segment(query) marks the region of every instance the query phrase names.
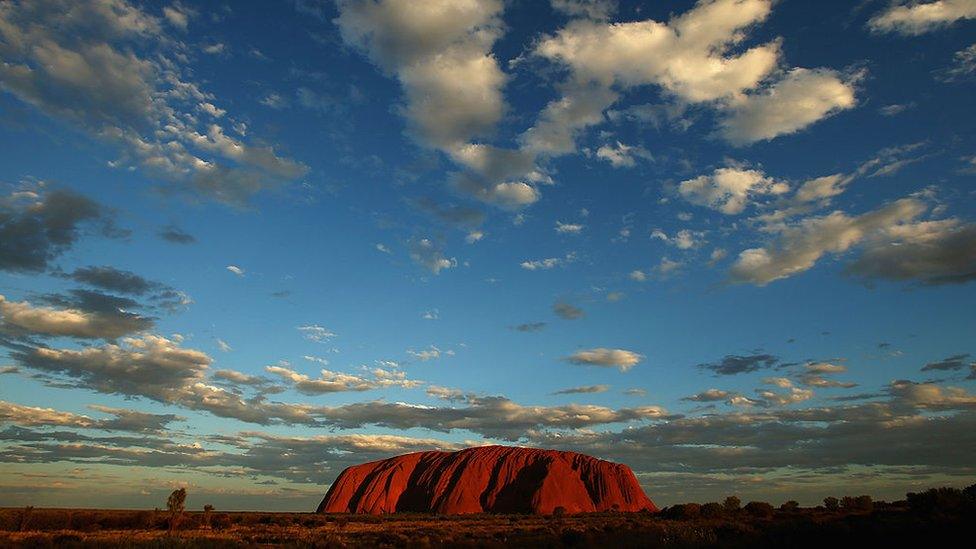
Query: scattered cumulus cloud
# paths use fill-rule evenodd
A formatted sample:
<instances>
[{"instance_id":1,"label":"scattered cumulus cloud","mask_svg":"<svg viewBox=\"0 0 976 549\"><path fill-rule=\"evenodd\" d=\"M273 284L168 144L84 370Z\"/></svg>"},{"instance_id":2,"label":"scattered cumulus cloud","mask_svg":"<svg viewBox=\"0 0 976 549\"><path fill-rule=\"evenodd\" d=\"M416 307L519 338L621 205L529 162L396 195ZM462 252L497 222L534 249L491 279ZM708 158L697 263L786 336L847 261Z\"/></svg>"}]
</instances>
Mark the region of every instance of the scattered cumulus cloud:
<instances>
[{"instance_id":1,"label":"scattered cumulus cloud","mask_svg":"<svg viewBox=\"0 0 976 549\"><path fill-rule=\"evenodd\" d=\"M592 365L606 367L615 367L624 372L628 371L640 362L643 358L643 356L632 351L621 349L596 348L577 351L565 359L573 364L584 365Z\"/></svg>"},{"instance_id":2,"label":"scattered cumulus cloud","mask_svg":"<svg viewBox=\"0 0 976 549\"><path fill-rule=\"evenodd\" d=\"M724 376L755 372L764 369L769 369L781 363L778 357L768 354L754 354L750 355L727 355L720 360L715 362L698 364L698 368L711 371L717 376Z\"/></svg>"},{"instance_id":3,"label":"scattered cumulus cloud","mask_svg":"<svg viewBox=\"0 0 976 549\"><path fill-rule=\"evenodd\" d=\"M574 320L579 319L585 316L585 312L580 308L565 302L558 302L553 305L553 312L558 316L566 320Z\"/></svg>"},{"instance_id":4,"label":"scattered cumulus cloud","mask_svg":"<svg viewBox=\"0 0 976 549\"><path fill-rule=\"evenodd\" d=\"M317 342L325 342L334 338L337 337L337 334L322 326L317 324L310 324L306 325L297 326L297 329L305 339Z\"/></svg>"},{"instance_id":5,"label":"scattered cumulus cloud","mask_svg":"<svg viewBox=\"0 0 976 549\"><path fill-rule=\"evenodd\" d=\"M930 2L894 3L871 18L867 25L872 31L881 33L892 32L910 36L922 34L946 27L958 21L966 19L976 19L976 5L970 0L938 0Z\"/></svg>"},{"instance_id":6,"label":"scattered cumulus cloud","mask_svg":"<svg viewBox=\"0 0 976 549\"><path fill-rule=\"evenodd\" d=\"M580 234L583 230L585 226L581 224L567 223L563 223L559 221L556 221L555 230L557 233L564 234Z\"/></svg>"},{"instance_id":7,"label":"scattered cumulus cloud","mask_svg":"<svg viewBox=\"0 0 976 549\"><path fill-rule=\"evenodd\" d=\"M556 391L551 394L556 395L583 394L590 394L603 393L609 390L610 386L608 385L590 385L586 386L581 386L564 389Z\"/></svg>"}]
</instances>

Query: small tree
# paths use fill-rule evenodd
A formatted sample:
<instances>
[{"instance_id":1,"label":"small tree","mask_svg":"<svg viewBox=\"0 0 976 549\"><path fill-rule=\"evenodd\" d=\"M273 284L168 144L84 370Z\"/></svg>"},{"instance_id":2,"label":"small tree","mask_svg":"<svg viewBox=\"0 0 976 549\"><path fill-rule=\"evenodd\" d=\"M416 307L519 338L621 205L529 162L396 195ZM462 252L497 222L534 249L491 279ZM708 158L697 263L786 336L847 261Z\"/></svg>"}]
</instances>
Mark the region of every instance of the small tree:
<instances>
[{"instance_id":1,"label":"small tree","mask_svg":"<svg viewBox=\"0 0 976 549\"><path fill-rule=\"evenodd\" d=\"M836 497L830 496L823 499L825 509L832 512L835 512L840 508L840 502Z\"/></svg>"},{"instance_id":2,"label":"small tree","mask_svg":"<svg viewBox=\"0 0 976 549\"><path fill-rule=\"evenodd\" d=\"M855 501L853 497L849 496L843 496L840 501L840 506L843 510L847 511L851 511L855 509Z\"/></svg>"},{"instance_id":3,"label":"small tree","mask_svg":"<svg viewBox=\"0 0 976 549\"><path fill-rule=\"evenodd\" d=\"M710 502L705 504L701 508L701 516L707 518L720 518L723 514L723 506L716 502Z\"/></svg>"},{"instance_id":4,"label":"small tree","mask_svg":"<svg viewBox=\"0 0 976 549\"><path fill-rule=\"evenodd\" d=\"M566 514L566 508L562 506L558 506L553 509L552 515L556 520L561 520Z\"/></svg>"},{"instance_id":5,"label":"small tree","mask_svg":"<svg viewBox=\"0 0 976 549\"><path fill-rule=\"evenodd\" d=\"M214 507L207 503L204 507L204 515L203 517L204 527L210 529L211 517Z\"/></svg>"},{"instance_id":6,"label":"small tree","mask_svg":"<svg viewBox=\"0 0 976 549\"><path fill-rule=\"evenodd\" d=\"M857 510L868 512L873 511L873 501L870 495L861 495L854 498L854 505Z\"/></svg>"},{"instance_id":7,"label":"small tree","mask_svg":"<svg viewBox=\"0 0 976 549\"><path fill-rule=\"evenodd\" d=\"M780 506L780 511L790 512L794 512L798 510L799 506L798 502L792 500L789 501L785 502Z\"/></svg>"},{"instance_id":8,"label":"small tree","mask_svg":"<svg viewBox=\"0 0 976 549\"><path fill-rule=\"evenodd\" d=\"M185 502L187 493L185 488L179 488L171 493L167 500L167 506L170 516L169 527L171 531L176 529L185 509Z\"/></svg>"},{"instance_id":9,"label":"small tree","mask_svg":"<svg viewBox=\"0 0 976 549\"><path fill-rule=\"evenodd\" d=\"M725 498L723 505L726 511L731 512L735 512L739 510L741 506L741 500L737 496L733 495Z\"/></svg>"},{"instance_id":10,"label":"small tree","mask_svg":"<svg viewBox=\"0 0 976 549\"><path fill-rule=\"evenodd\" d=\"M932 515L956 516L976 512L976 500L968 496L964 490L948 487L942 487L927 490L921 493L907 493L907 502L910 508L915 514Z\"/></svg>"},{"instance_id":11,"label":"small tree","mask_svg":"<svg viewBox=\"0 0 976 549\"><path fill-rule=\"evenodd\" d=\"M766 502L752 501L747 503L744 509L748 514L758 518L768 518L772 516L774 510L771 504Z\"/></svg>"}]
</instances>

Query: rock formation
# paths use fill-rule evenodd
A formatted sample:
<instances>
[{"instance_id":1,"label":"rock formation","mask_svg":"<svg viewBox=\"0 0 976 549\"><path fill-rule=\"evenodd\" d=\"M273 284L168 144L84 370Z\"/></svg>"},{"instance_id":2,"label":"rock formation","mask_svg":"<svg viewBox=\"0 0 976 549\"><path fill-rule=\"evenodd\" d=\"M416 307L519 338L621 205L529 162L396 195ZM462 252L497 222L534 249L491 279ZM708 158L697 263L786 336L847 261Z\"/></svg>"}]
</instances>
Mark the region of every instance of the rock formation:
<instances>
[{"instance_id":1,"label":"rock formation","mask_svg":"<svg viewBox=\"0 0 976 549\"><path fill-rule=\"evenodd\" d=\"M571 452L500 446L484 446L453 452L432 451L413 453L345 468L332 485L318 508L319 513L360 513L427 512L443 514L460 514L488 512L549 514L561 506L567 514L614 510L624 511L657 510L656 506L647 498L629 467Z\"/></svg>"}]
</instances>

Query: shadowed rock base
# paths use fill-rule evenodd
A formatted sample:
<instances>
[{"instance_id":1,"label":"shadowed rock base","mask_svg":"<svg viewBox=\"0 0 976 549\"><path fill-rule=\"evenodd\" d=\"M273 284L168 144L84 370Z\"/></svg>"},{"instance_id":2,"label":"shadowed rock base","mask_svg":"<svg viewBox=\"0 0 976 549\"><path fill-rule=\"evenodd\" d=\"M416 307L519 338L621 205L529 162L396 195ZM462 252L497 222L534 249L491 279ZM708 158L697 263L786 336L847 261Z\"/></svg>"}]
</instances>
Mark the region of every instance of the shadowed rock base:
<instances>
[{"instance_id":1,"label":"shadowed rock base","mask_svg":"<svg viewBox=\"0 0 976 549\"><path fill-rule=\"evenodd\" d=\"M340 474L317 509L321 513L356 513L377 514L399 512L426 512L444 514L463 514L489 512L550 514L560 506L568 513L606 511L657 511L657 507L647 498L629 467L576 453L503 446L485 446L450 452L432 451L414 453L349 467Z\"/></svg>"}]
</instances>

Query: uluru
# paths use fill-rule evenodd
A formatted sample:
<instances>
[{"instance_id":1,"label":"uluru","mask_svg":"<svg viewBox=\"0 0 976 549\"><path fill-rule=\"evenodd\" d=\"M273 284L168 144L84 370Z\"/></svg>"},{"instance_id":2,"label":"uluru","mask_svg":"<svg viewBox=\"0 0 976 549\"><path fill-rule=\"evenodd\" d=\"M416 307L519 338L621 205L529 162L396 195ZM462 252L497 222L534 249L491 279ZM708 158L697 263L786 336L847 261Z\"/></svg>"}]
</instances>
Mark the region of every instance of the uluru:
<instances>
[{"instance_id":1,"label":"uluru","mask_svg":"<svg viewBox=\"0 0 976 549\"><path fill-rule=\"evenodd\" d=\"M559 507L567 513L582 513L603 511L657 511L657 507L645 494L631 469L627 466L572 452L503 446L482 446L453 452L437 451L418 452L348 467L334 481L317 510L321 513L382 514L400 512L425 512L441 514L505 513L551 514Z\"/></svg>"}]
</instances>

